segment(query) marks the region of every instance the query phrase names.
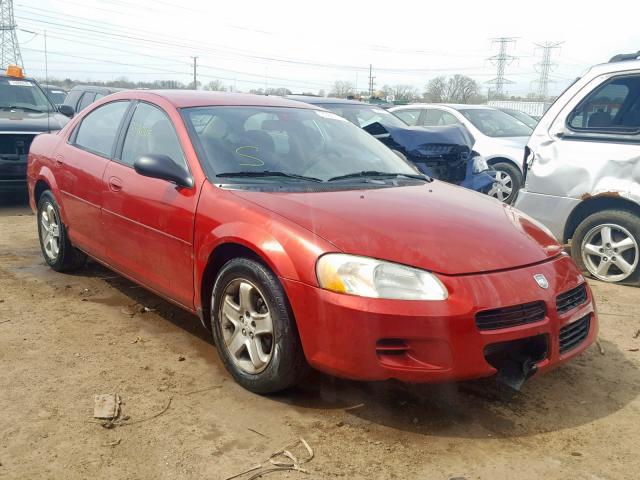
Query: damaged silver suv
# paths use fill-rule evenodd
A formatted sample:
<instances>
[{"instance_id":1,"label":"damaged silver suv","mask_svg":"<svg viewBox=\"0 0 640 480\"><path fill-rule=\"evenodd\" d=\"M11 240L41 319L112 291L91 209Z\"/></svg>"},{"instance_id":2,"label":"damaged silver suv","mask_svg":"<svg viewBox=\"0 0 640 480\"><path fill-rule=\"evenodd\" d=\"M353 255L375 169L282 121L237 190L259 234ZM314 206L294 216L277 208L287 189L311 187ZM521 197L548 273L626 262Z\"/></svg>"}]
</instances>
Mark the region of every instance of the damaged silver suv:
<instances>
[{"instance_id":1,"label":"damaged silver suv","mask_svg":"<svg viewBox=\"0 0 640 480\"><path fill-rule=\"evenodd\" d=\"M576 80L547 111L534 131L525 149L525 187L519 193L515 206L545 224L560 241L570 243L572 255L577 263L594 277L607 282L639 283L640 227L640 52L633 54L616 55L608 63L592 67L584 76Z\"/></svg>"}]
</instances>

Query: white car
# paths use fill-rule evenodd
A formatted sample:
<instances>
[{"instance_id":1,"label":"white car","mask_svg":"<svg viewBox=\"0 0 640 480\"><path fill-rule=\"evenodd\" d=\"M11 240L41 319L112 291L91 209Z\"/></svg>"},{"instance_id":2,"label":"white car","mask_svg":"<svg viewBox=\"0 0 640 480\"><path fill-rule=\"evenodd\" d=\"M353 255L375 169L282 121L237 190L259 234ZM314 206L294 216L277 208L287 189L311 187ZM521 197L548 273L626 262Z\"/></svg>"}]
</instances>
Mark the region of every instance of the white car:
<instances>
[{"instance_id":1,"label":"white car","mask_svg":"<svg viewBox=\"0 0 640 480\"><path fill-rule=\"evenodd\" d=\"M433 126L459 124L464 125L475 139L474 150L487 159L488 164L496 170L496 183L488 194L510 204L515 198L523 182L522 168L524 156L524 148L532 132L530 127L513 117L497 109L482 105L434 104L412 104L393 107L389 110L409 125L416 126Z\"/></svg>"}]
</instances>

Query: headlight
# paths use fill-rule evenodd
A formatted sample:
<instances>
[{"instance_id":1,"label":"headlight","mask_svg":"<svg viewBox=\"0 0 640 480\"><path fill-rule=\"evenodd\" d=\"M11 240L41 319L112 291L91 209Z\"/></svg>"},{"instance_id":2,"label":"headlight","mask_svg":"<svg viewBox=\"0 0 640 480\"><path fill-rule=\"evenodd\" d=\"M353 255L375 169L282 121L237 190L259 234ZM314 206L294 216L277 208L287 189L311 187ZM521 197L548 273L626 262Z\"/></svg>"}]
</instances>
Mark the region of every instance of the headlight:
<instances>
[{"instance_id":1,"label":"headlight","mask_svg":"<svg viewBox=\"0 0 640 480\"><path fill-rule=\"evenodd\" d=\"M479 155L472 158L473 164L473 173L480 173L489 170L489 167L486 158L480 155Z\"/></svg>"},{"instance_id":2,"label":"headlight","mask_svg":"<svg viewBox=\"0 0 640 480\"><path fill-rule=\"evenodd\" d=\"M365 257L343 254L326 254L317 261L316 272L320 287L335 292L374 298L413 300L445 300L448 296L448 291L436 276L426 271L398 264Z\"/></svg>"}]
</instances>

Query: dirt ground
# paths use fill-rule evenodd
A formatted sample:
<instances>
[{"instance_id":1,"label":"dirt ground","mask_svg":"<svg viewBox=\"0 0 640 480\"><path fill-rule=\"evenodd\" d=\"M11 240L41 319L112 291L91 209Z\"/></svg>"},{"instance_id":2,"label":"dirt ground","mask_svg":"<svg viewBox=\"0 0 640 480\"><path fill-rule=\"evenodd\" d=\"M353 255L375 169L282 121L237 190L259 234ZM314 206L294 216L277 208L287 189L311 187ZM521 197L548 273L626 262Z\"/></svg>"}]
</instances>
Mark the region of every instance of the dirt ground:
<instances>
[{"instance_id":1,"label":"dirt ground","mask_svg":"<svg viewBox=\"0 0 640 480\"><path fill-rule=\"evenodd\" d=\"M640 468L640 345L638 311L640 289L592 282L600 310L602 355L594 345L572 363L527 383L523 391L511 397L501 393L490 380L433 386L351 382L315 374L296 390L272 397L255 396L236 385L223 369L207 332L201 327L199 320L94 263L74 275L57 274L44 265L37 241L35 218L24 204L5 201L0 206L0 479L224 479L264 461L272 452L303 436L315 451L315 458L305 466L310 473L278 472L267 478L424 479L637 479ZM139 422L108 429L92 422L94 394L118 392L123 400L123 413ZM153 310L141 313L135 309L141 305Z\"/></svg>"}]
</instances>

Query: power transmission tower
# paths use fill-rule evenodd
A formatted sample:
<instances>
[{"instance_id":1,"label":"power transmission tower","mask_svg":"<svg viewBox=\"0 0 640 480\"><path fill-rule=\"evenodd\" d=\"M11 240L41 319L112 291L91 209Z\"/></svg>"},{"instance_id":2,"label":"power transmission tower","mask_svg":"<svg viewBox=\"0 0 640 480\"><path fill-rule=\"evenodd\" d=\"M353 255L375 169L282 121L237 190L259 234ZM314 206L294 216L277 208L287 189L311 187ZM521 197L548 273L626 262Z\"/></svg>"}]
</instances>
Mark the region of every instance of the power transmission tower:
<instances>
[{"instance_id":1,"label":"power transmission tower","mask_svg":"<svg viewBox=\"0 0 640 480\"><path fill-rule=\"evenodd\" d=\"M542 60L536 64L537 71L539 72L539 77L537 81L538 85L538 96L541 101L545 101L548 97L549 75L556 65L551 60L552 51L560 46L563 42L546 42L542 44L534 44L538 47L542 49Z\"/></svg>"},{"instance_id":2,"label":"power transmission tower","mask_svg":"<svg viewBox=\"0 0 640 480\"><path fill-rule=\"evenodd\" d=\"M516 37L500 37L492 39L492 44L498 44L498 53L488 58L489 61L496 66L496 77L493 79L485 82L489 84L495 85L495 96L499 99L504 93L504 86L507 84L512 84L514 82L505 78L505 72L506 66L513 62L518 57L508 54L509 45L516 42Z\"/></svg>"},{"instance_id":3,"label":"power transmission tower","mask_svg":"<svg viewBox=\"0 0 640 480\"><path fill-rule=\"evenodd\" d=\"M16 32L16 25L14 15L13 0L0 0L0 68L4 69L11 64L23 67L23 63Z\"/></svg>"}]
</instances>

